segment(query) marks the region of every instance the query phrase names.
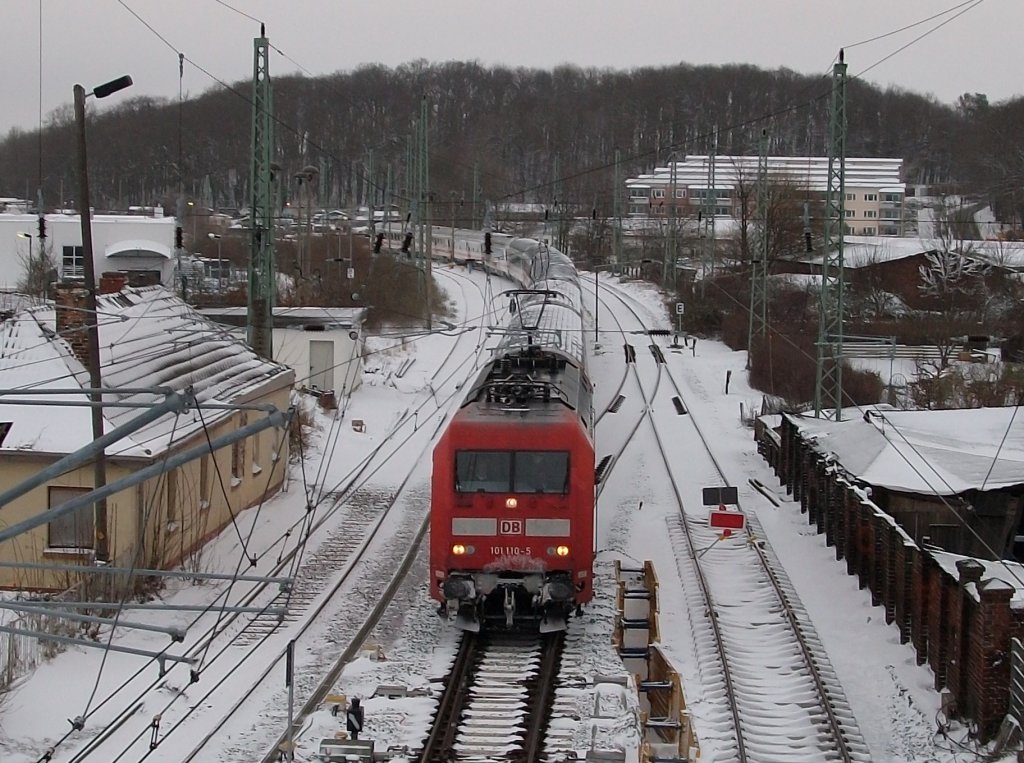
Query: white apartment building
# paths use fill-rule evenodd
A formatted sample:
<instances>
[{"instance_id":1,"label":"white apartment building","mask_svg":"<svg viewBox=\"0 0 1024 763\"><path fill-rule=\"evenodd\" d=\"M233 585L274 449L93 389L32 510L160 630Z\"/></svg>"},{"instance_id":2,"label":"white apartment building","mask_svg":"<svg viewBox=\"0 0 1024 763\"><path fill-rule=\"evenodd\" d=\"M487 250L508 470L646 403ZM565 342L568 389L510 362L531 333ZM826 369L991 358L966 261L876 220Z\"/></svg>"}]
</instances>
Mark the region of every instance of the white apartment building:
<instances>
[{"instance_id":1,"label":"white apartment building","mask_svg":"<svg viewBox=\"0 0 1024 763\"><path fill-rule=\"evenodd\" d=\"M171 285L173 279L175 218L149 215L101 214L92 216L93 261L97 280L103 272L117 271L128 274L130 282ZM39 218L33 214L13 212L0 213L0 289L13 289L24 280L28 264L39 257L43 251L51 259L59 282L82 278L84 262L80 216L76 214L51 213L45 215L45 245L41 249L39 234Z\"/></svg>"},{"instance_id":2,"label":"white apartment building","mask_svg":"<svg viewBox=\"0 0 1024 763\"><path fill-rule=\"evenodd\" d=\"M667 217L674 206L679 217L696 217L706 198L713 197L716 217L737 218L739 209L741 187L756 191L759 156L715 156L689 156L657 168L651 173L626 180L630 217ZM906 187L901 178L903 160L890 158L846 158L844 171L846 233L853 235L902 236L904 231L904 202ZM796 157L768 156L767 167L770 183L787 183L807 193L809 201L823 202L828 186L828 157Z\"/></svg>"}]
</instances>

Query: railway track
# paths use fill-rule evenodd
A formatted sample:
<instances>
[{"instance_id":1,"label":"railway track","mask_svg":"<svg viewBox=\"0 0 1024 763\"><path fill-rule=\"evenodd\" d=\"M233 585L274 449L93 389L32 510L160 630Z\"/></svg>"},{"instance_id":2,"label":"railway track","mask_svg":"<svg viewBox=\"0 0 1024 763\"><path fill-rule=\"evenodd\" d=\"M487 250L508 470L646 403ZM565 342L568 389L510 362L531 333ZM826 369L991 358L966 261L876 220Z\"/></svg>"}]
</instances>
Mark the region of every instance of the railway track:
<instances>
[{"instance_id":1,"label":"railway track","mask_svg":"<svg viewBox=\"0 0 1024 763\"><path fill-rule=\"evenodd\" d=\"M310 514L289 527L266 551L281 549L271 574L278 575L294 570L292 589L273 593L263 584L252 585L235 603L262 606L264 611L254 616L226 615L198 639L192 639L187 654L203 657L203 673L214 663L219 663L203 685L212 692L234 674L246 668L247 658L269 640L287 631L291 636L303 633L314 622L346 577L338 573L358 560L366 544L372 540L398 494L360 488L420 429L416 416L421 411L427 414L424 419L439 413L441 422L448 405L456 398L467 361L471 364L482 354L483 320L474 347L461 362L455 356L457 338L427 384L428 391L413 410L407 410L393 425L391 434L356 463L349 473L330 490L321 489L315 501L316 484L309 488ZM123 739L146 694L168 684L165 678L148 684L131 702L74 754L72 761L100 759L121 761L145 737L157 743L138 759L148 759L168 735L184 727L183 722L203 705L190 700L189 707L167 714L162 730L143 719L145 725L127 744ZM303 553L305 542L330 520L335 527L306 559ZM236 711L263 679L262 675L240 696L232 711ZM273 657L260 650L271 666L283 659L283 653ZM180 691L159 713L163 716L178 696L186 696ZM283 618L275 613L283 604L289 608ZM410 460L407 480L419 459ZM215 727L222 728L230 718L224 716ZM207 736L194 753L202 749L211 737ZM314 511L320 503L328 504L319 512ZM402 429L412 429L412 433L400 436ZM113 699L113 694L96 709ZM293 545L286 549L290 537Z\"/></svg>"},{"instance_id":2,"label":"railway track","mask_svg":"<svg viewBox=\"0 0 1024 763\"><path fill-rule=\"evenodd\" d=\"M390 507L396 496L389 492L363 489L356 490L340 513L337 526L318 547L303 560L294 576L291 589L280 591L270 603L268 611L257 614L231 644L235 647L248 648L263 641L269 635L283 626L301 622L309 610L330 587L330 581L338 572L346 567L353 556L358 554L366 536L371 533L373 526ZM284 617L279 617L269 613L281 609L285 610Z\"/></svg>"},{"instance_id":3,"label":"railway track","mask_svg":"<svg viewBox=\"0 0 1024 763\"><path fill-rule=\"evenodd\" d=\"M723 695L724 705L716 719L702 730L705 740L713 739L723 759L754 763L778 763L782 761L816 761L854 763L871 760L869 752L822 645L793 588L755 521L749 524L746 536L721 544L716 533L707 525L705 508L686 502L676 476L682 470L686 480L700 485L735 484L722 468L693 415L679 418L649 415L649 411L674 408L678 414L691 410L683 390L673 376L657 343L651 346L657 377L642 384L645 408L677 508L668 518L669 532L683 586L708 695ZM607 285L604 294L612 294L641 321L637 308ZM697 444L707 454L702 461L692 446ZM670 384L659 394L663 376ZM673 426L671 439L666 434L670 422Z\"/></svg>"},{"instance_id":4,"label":"railway track","mask_svg":"<svg viewBox=\"0 0 1024 763\"><path fill-rule=\"evenodd\" d=\"M430 733L419 756L419 763L447 763L454 759L489 760L506 760L518 763L535 763L542 759L548 721L554 700L565 637L564 632L541 634L499 633L464 633L438 706Z\"/></svg>"}]
</instances>

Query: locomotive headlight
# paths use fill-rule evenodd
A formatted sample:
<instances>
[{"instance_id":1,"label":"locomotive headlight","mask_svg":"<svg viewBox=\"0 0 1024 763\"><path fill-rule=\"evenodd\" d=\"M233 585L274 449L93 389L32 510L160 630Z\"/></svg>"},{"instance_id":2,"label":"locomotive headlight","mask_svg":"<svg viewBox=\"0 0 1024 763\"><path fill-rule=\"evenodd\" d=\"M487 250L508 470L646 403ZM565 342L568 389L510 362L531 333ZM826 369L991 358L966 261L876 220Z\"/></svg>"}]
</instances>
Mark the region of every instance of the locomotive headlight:
<instances>
[{"instance_id":1,"label":"locomotive headlight","mask_svg":"<svg viewBox=\"0 0 1024 763\"><path fill-rule=\"evenodd\" d=\"M517 508L518 503L517 498L513 497L507 497L505 503L505 507L508 509L513 509Z\"/></svg>"},{"instance_id":2,"label":"locomotive headlight","mask_svg":"<svg viewBox=\"0 0 1024 763\"><path fill-rule=\"evenodd\" d=\"M453 555L458 555L460 556L466 554L466 547L461 544L456 544L452 546L452 551Z\"/></svg>"},{"instance_id":3,"label":"locomotive headlight","mask_svg":"<svg viewBox=\"0 0 1024 763\"><path fill-rule=\"evenodd\" d=\"M570 551L569 547L565 545L558 545L555 550L557 555L561 557L565 557L569 555Z\"/></svg>"}]
</instances>

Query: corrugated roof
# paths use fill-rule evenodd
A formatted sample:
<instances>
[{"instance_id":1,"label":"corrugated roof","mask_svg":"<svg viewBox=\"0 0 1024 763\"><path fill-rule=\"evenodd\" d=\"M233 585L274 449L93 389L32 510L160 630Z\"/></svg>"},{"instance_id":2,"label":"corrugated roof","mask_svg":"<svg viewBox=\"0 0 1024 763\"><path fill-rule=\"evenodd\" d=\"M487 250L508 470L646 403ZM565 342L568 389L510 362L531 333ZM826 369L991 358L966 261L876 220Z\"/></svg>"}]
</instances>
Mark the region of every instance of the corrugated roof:
<instances>
[{"instance_id":1,"label":"corrugated roof","mask_svg":"<svg viewBox=\"0 0 1024 763\"><path fill-rule=\"evenodd\" d=\"M290 384L293 372L285 366L259 358L251 348L199 314L163 287L128 288L117 294L98 296L98 315L103 388L168 387L180 393L192 386L199 403L228 403L240 401L266 384ZM65 342L56 336L55 309L51 304L22 311L0 325L0 388L69 388L89 386L87 373ZM0 421L13 421L0 451L21 450L69 452L92 440L89 408L18 405L4 405L0 407ZM110 455L150 456L165 450L172 441L200 430L203 422L193 413L183 416L167 415L107 450ZM139 414L140 408L112 408L105 410L107 428L123 424ZM159 394L116 395L118 401L147 404L163 399ZM225 411L206 411L202 418L208 424L230 414ZM84 402L84 393L65 397Z\"/></svg>"},{"instance_id":2,"label":"corrugated roof","mask_svg":"<svg viewBox=\"0 0 1024 763\"><path fill-rule=\"evenodd\" d=\"M849 418L840 422L792 415L804 438L814 440L820 453L833 453L846 472L867 484L918 494L955 495L970 490L992 490L1024 484L1024 416L1015 417L1015 408L1008 407L933 411L870 410L867 415L854 410L844 412Z\"/></svg>"}]
</instances>

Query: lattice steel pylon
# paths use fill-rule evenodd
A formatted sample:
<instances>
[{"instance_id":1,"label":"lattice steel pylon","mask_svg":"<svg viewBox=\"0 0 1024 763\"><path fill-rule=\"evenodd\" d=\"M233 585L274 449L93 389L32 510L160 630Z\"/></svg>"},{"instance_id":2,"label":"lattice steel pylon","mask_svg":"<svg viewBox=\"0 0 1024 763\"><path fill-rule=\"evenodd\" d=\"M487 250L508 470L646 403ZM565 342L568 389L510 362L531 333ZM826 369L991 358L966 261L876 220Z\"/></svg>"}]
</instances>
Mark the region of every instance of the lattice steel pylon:
<instances>
[{"instance_id":1,"label":"lattice steel pylon","mask_svg":"<svg viewBox=\"0 0 1024 763\"><path fill-rule=\"evenodd\" d=\"M820 292L815 395L815 415L829 417L840 420L842 415L842 359L844 295L845 163L847 126L846 111L846 66L842 49L833 70L833 82L830 115L830 138L828 180L825 207L825 238L822 262L822 283Z\"/></svg>"},{"instance_id":2,"label":"lattice steel pylon","mask_svg":"<svg viewBox=\"0 0 1024 763\"><path fill-rule=\"evenodd\" d=\"M275 264L274 241L275 207L273 193L273 171L272 167L273 145L272 93L269 70L269 41L265 35L265 28L261 23L261 35L254 40L251 189L251 228L248 291L247 340L257 354L267 359L273 359L272 331L275 296Z\"/></svg>"},{"instance_id":3,"label":"lattice steel pylon","mask_svg":"<svg viewBox=\"0 0 1024 763\"><path fill-rule=\"evenodd\" d=\"M758 237L755 251L751 253L751 294L748 326L747 367L750 368L750 356L756 338L764 336L768 331L767 317L767 279L769 244L769 203L768 162L767 158L768 146L767 130L763 129L760 138L757 184L757 203Z\"/></svg>"},{"instance_id":4,"label":"lattice steel pylon","mask_svg":"<svg viewBox=\"0 0 1024 763\"><path fill-rule=\"evenodd\" d=\"M703 225L701 233L702 239L702 268L701 293L703 297L709 271L712 277L715 271L715 220L717 208L717 195L715 174L718 137L717 124L713 129L712 143L711 150L707 158L707 187L705 191L702 205Z\"/></svg>"}]
</instances>

